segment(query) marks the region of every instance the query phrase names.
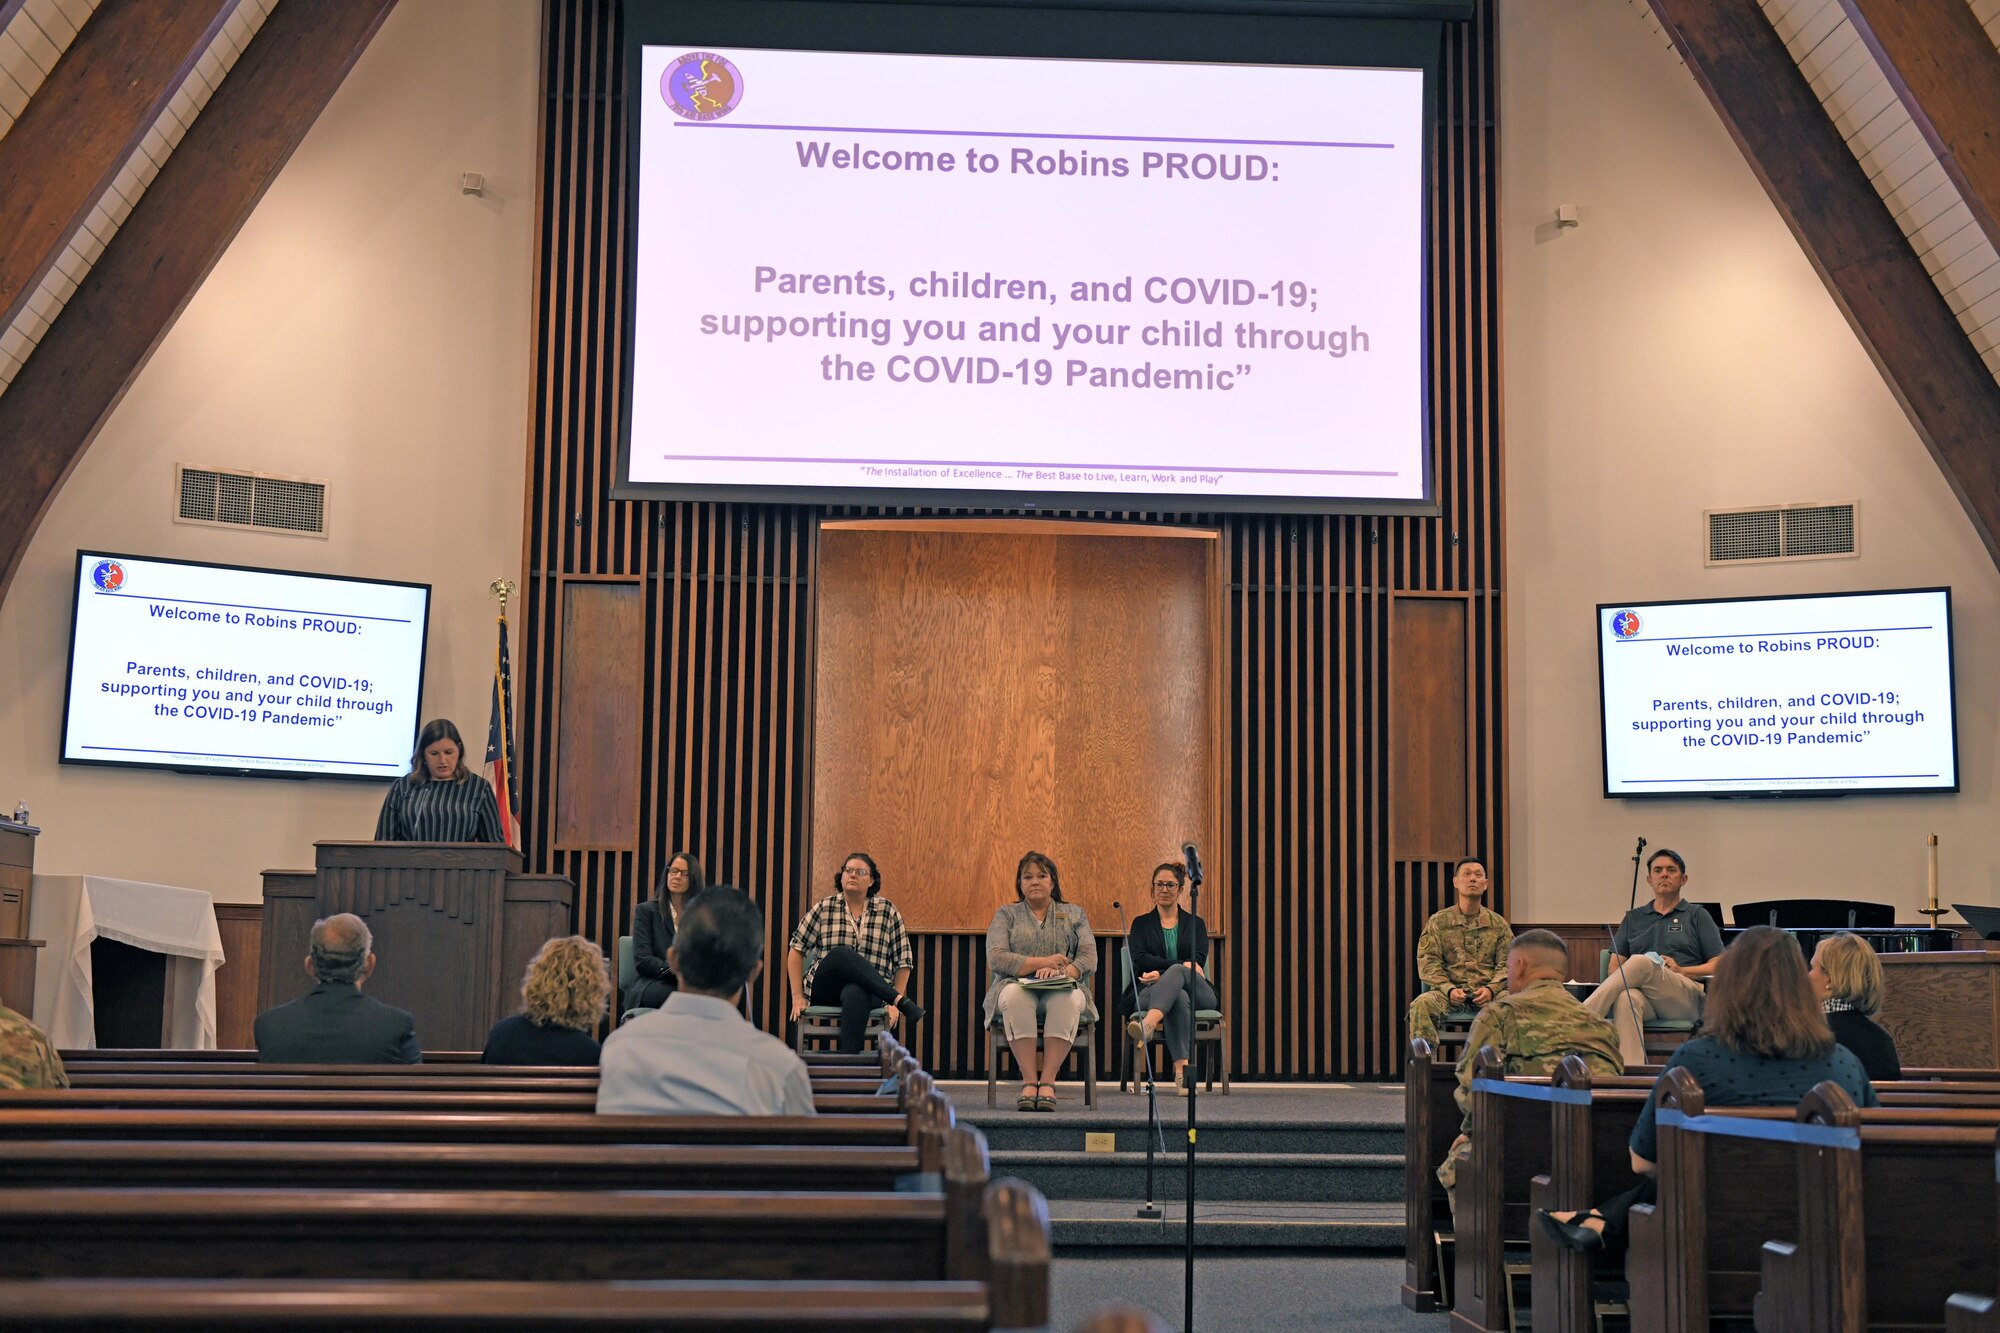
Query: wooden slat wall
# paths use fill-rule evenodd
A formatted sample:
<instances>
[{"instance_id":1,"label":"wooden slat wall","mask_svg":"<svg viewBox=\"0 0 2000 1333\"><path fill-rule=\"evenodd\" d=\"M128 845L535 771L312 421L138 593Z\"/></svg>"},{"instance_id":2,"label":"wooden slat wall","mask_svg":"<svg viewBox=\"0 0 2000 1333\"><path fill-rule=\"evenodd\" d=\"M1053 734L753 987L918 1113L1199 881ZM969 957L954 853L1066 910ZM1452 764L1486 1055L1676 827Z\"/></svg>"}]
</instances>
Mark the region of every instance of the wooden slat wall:
<instances>
[{"instance_id":1,"label":"wooden slat wall","mask_svg":"<svg viewBox=\"0 0 2000 1333\"><path fill-rule=\"evenodd\" d=\"M819 519L932 512L918 510L609 501L617 444L625 151L616 0L547 0L534 407L529 433L524 600L518 657L524 814L530 869L569 875L578 885L578 929L610 947L672 850L692 847L717 881L737 882L764 903L774 965L792 922L830 868L805 864L812 764L813 568ZM1389 624L1397 594L1460 598L1466 614L1465 841L1489 857L1505 911L1505 811L1492 11L1489 0L1466 25L1446 25L1434 159L1431 291L1440 518L1197 516L1222 531L1225 707L1221 846L1209 856L1230 887L1224 985L1242 1078L1397 1077L1403 1011L1414 982L1413 945L1425 917L1448 899L1449 860L1395 861L1391 850ZM558 584L576 577L637 577L646 591L638 831L631 845L591 851L556 851ZM918 935L915 987L932 1013L918 1031L918 1056L945 1074L984 1075L982 936ZM772 966L753 988L752 1020L781 1031L782 968ZM1098 1001L1108 1011L1117 941L1107 938ZM1174 521L1155 514L1091 513L1096 521Z\"/></svg>"}]
</instances>

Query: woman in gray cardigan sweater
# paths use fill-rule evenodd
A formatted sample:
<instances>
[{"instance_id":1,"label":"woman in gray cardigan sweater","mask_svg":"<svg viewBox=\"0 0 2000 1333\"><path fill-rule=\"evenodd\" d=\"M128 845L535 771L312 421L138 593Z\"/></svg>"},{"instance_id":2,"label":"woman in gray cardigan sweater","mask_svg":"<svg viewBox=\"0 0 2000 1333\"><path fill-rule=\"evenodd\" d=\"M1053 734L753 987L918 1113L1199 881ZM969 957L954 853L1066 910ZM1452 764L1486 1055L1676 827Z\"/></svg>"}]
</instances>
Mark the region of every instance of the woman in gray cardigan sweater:
<instances>
[{"instance_id":1,"label":"woman in gray cardigan sweater","mask_svg":"<svg viewBox=\"0 0 2000 1333\"><path fill-rule=\"evenodd\" d=\"M1095 938L1083 909L1062 901L1058 872L1051 858L1031 850L1017 863L1016 902L1001 906L988 929L987 948L990 982L983 1008L989 1028L999 1015L1010 1048L1024 1079L1016 1109L1024 1111L1054 1111L1056 1104L1054 1083L1083 1022L1097 1019L1090 988L1098 964ZM1052 988L1023 986L1026 980L1052 984Z\"/></svg>"}]
</instances>

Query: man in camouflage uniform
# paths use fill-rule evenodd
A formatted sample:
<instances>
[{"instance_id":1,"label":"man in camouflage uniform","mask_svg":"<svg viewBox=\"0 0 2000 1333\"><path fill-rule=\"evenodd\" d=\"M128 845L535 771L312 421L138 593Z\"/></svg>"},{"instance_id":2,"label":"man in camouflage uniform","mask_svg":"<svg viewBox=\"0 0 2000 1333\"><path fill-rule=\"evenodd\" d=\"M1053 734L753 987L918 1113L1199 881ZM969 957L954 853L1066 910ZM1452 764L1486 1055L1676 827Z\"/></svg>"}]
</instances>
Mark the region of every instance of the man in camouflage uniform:
<instances>
[{"instance_id":1,"label":"man in camouflage uniform","mask_svg":"<svg viewBox=\"0 0 2000 1333\"><path fill-rule=\"evenodd\" d=\"M1408 1012L1409 1035L1437 1043L1437 1022L1454 1009L1485 1007L1505 990L1508 947L1513 935L1505 919L1481 903L1489 882L1482 859L1468 856L1456 865L1453 878L1455 903L1430 916L1418 941L1418 974L1426 989L1411 1005Z\"/></svg>"},{"instance_id":2,"label":"man in camouflage uniform","mask_svg":"<svg viewBox=\"0 0 2000 1333\"><path fill-rule=\"evenodd\" d=\"M1463 1116L1461 1130L1436 1174L1455 1204L1456 1174L1470 1158L1472 1060L1483 1046L1493 1046L1502 1057L1507 1075L1549 1076L1566 1055L1581 1055L1595 1075L1616 1076L1624 1072L1616 1028L1584 1007L1562 984L1568 973L1567 949L1559 935L1537 928L1514 938L1507 959L1508 992L1477 1015L1457 1070L1459 1086L1455 1096Z\"/></svg>"},{"instance_id":3,"label":"man in camouflage uniform","mask_svg":"<svg viewBox=\"0 0 2000 1333\"><path fill-rule=\"evenodd\" d=\"M69 1087L69 1081L57 1052L42 1032L25 1017L0 1004L0 1090L23 1090Z\"/></svg>"}]
</instances>

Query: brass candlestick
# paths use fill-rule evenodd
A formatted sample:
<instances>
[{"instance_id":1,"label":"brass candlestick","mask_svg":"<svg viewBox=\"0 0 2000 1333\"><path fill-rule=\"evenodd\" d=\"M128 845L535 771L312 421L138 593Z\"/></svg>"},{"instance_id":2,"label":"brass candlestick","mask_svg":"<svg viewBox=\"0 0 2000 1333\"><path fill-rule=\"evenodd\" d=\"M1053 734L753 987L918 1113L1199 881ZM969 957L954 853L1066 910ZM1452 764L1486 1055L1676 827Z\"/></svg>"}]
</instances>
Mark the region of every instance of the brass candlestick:
<instances>
[{"instance_id":1,"label":"brass candlestick","mask_svg":"<svg viewBox=\"0 0 2000 1333\"><path fill-rule=\"evenodd\" d=\"M1928 905L1919 911L1930 918L1932 929L1938 928L1938 920L1947 910L1940 906L1939 895L1938 836L1930 833L1927 837L1927 861Z\"/></svg>"}]
</instances>

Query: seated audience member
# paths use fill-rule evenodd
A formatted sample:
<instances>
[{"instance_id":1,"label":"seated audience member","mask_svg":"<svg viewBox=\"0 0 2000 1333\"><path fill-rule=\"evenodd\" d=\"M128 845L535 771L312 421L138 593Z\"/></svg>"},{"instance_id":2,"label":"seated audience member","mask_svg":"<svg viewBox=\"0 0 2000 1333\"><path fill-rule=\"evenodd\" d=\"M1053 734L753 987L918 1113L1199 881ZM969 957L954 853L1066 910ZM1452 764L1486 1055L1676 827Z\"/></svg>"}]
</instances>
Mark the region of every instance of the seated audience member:
<instances>
[{"instance_id":1,"label":"seated audience member","mask_svg":"<svg viewBox=\"0 0 2000 1333\"><path fill-rule=\"evenodd\" d=\"M671 953L671 965L680 985L661 1007L622 1025L607 1038L601 1054L597 1111L602 1114L736 1115L813 1115L815 1110L806 1064L783 1042L752 1027L738 1009L745 985L761 970L764 935L763 913L744 893L730 886L709 887L682 912Z\"/></svg>"},{"instance_id":2,"label":"seated audience member","mask_svg":"<svg viewBox=\"0 0 2000 1333\"><path fill-rule=\"evenodd\" d=\"M303 997L257 1015L254 1027L259 1062L282 1063L420 1063L421 1054L411 1014L362 995L361 988L376 966L370 930L359 916L343 913L314 922L304 969L318 983Z\"/></svg>"},{"instance_id":3,"label":"seated audience member","mask_svg":"<svg viewBox=\"0 0 2000 1333\"><path fill-rule=\"evenodd\" d=\"M1568 973L1568 953L1562 938L1547 930L1534 929L1513 938L1507 958L1507 991L1477 1016L1457 1068L1459 1086L1455 1096L1463 1117L1461 1130L1436 1173L1455 1206L1455 1177L1470 1159L1471 1089L1475 1053L1489 1045L1502 1056L1507 1075L1549 1076L1568 1054L1581 1055L1594 1075L1617 1076L1624 1072L1615 1029L1605 1020L1590 1013L1562 984Z\"/></svg>"},{"instance_id":4,"label":"seated audience member","mask_svg":"<svg viewBox=\"0 0 2000 1333\"><path fill-rule=\"evenodd\" d=\"M989 985L983 1004L983 1021L989 1029L998 1015L1008 1044L1024 1079L1017 1110L1054 1112L1058 1103L1054 1083L1083 1023L1098 1021L1090 990L1098 962L1096 940L1082 907L1064 902L1054 861L1038 851L1028 851L1017 864L1016 901L1001 905L989 926L987 941ZM1042 1044L1037 1068L1037 1032Z\"/></svg>"},{"instance_id":5,"label":"seated audience member","mask_svg":"<svg viewBox=\"0 0 2000 1333\"><path fill-rule=\"evenodd\" d=\"M1884 975L1878 956L1866 942L1855 934L1843 932L1823 938L1815 950L1809 975L1835 1040L1857 1057L1871 1081L1895 1081L1902 1077L1899 1055L1893 1038L1873 1020L1884 1000Z\"/></svg>"},{"instance_id":6,"label":"seated audience member","mask_svg":"<svg viewBox=\"0 0 2000 1333\"><path fill-rule=\"evenodd\" d=\"M1676 1048L1665 1069L1685 1068L1703 1089L1707 1107L1793 1105L1818 1083L1832 1079L1865 1108L1879 1105L1874 1089L1856 1056L1833 1040L1795 938L1771 926L1746 929L1720 957L1707 998L1703 1034ZM1589 1210L1576 1213L1539 1212L1540 1223L1561 1244L1612 1260L1624 1255L1628 1239L1627 1216L1632 1206L1657 1200L1657 1105L1660 1093L1657 1083L1629 1139L1632 1169L1642 1177L1638 1185Z\"/></svg>"},{"instance_id":7,"label":"seated audience member","mask_svg":"<svg viewBox=\"0 0 2000 1333\"><path fill-rule=\"evenodd\" d=\"M489 1033L481 1063L508 1065L595 1066L601 1049L592 1034L607 1009L612 983L602 952L585 937L574 935L546 941L529 963L522 984L523 1012L500 1021Z\"/></svg>"},{"instance_id":8,"label":"seated audience member","mask_svg":"<svg viewBox=\"0 0 2000 1333\"><path fill-rule=\"evenodd\" d=\"M1481 1009L1505 990L1511 929L1503 917L1482 904L1490 882L1482 858L1469 856L1456 863L1453 878L1455 902L1429 917L1417 945L1419 977L1426 989L1408 1008L1409 1035L1437 1043L1439 1020L1455 1009Z\"/></svg>"},{"instance_id":9,"label":"seated audience member","mask_svg":"<svg viewBox=\"0 0 2000 1333\"><path fill-rule=\"evenodd\" d=\"M1136 990L1135 1015L1126 1025L1129 1038L1144 1043L1162 1029L1173 1070L1173 1080L1179 1095L1188 1096L1191 1085L1185 1074L1193 1051L1196 1010L1219 1010L1219 999L1204 970L1209 947L1205 923L1192 912L1182 912L1179 899L1187 880L1183 863L1163 862L1152 870L1150 890L1155 909L1132 919L1127 935Z\"/></svg>"},{"instance_id":10,"label":"seated audience member","mask_svg":"<svg viewBox=\"0 0 2000 1333\"><path fill-rule=\"evenodd\" d=\"M786 961L792 1021L798 1022L809 1005L840 1007L839 1051L853 1055L864 1049L868 1019L876 1006L884 1009L884 1027L892 1031L905 1014L914 1023L925 1017L925 1010L906 995L913 964L913 952L900 911L881 894L881 875L871 855L864 852L851 852L834 877L834 892L821 899L800 919L790 938Z\"/></svg>"},{"instance_id":11,"label":"seated audience member","mask_svg":"<svg viewBox=\"0 0 2000 1333\"><path fill-rule=\"evenodd\" d=\"M0 1003L0 1090L30 1090L69 1087L69 1080L58 1053L45 1034L26 1017Z\"/></svg>"},{"instance_id":12,"label":"seated audience member","mask_svg":"<svg viewBox=\"0 0 2000 1333\"><path fill-rule=\"evenodd\" d=\"M632 959L638 980L622 1000L624 1009L658 1008L678 985L667 961L677 924L689 901L705 888L705 876L699 859L689 852L676 852L658 875L654 896L636 907L632 925Z\"/></svg>"},{"instance_id":13,"label":"seated audience member","mask_svg":"<svg viewBox=\"0 0 2000 1333\"><path fill-rule=\"evenodd\" d=\"M1681 897L1688 879L1685 860L1675 851L1662 848L1648 861L1648 882L1655 900L1626 914L1614 935L1607 977L1584 1003L1592 1012L1609 1019L1618 1030L1623 1057L1628 1066L1645 1063L1643 1024L1652 1020L1697 1020L1703 1016L1705 994L1702 983L1715 971L1723 946L1718 925L1705 909Z\"/></svg>"}]
</instances>

